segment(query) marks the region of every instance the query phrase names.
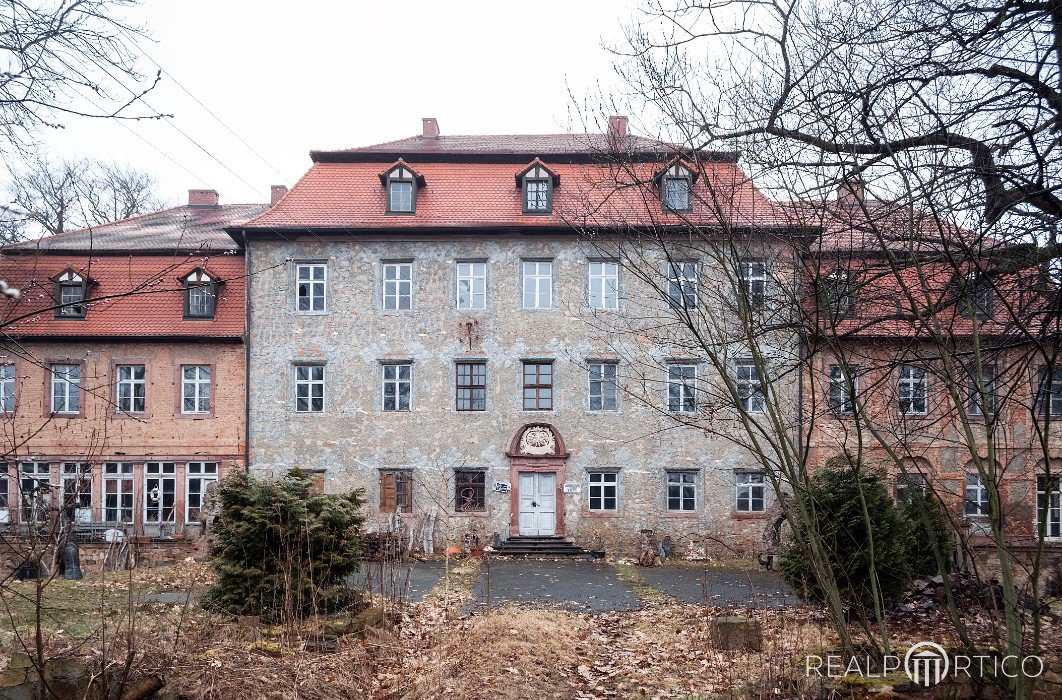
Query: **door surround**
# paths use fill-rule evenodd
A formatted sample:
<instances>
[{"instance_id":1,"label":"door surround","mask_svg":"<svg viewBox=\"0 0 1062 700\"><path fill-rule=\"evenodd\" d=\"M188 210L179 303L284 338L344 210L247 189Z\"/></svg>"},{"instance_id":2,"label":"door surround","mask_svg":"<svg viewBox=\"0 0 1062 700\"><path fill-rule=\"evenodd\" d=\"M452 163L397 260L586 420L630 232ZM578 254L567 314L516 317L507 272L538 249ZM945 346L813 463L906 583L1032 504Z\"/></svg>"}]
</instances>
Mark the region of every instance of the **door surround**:
<instances>
[{"instance_id":1,"label":"door surround","mask_svg":"<svg viewBox=\"0 0 1062 700\"><path fill-rule=\"evenodd\" d=\"M514 435L510 442L506 454L510 462L510 534L519 535L519 472L547 472L555 474L556 506L556 525L555 534L560 537L565 535L563 487L566 464L569 454L562 436L551 424L539 422L524 424Z\"/></svg>"}]
</instances>

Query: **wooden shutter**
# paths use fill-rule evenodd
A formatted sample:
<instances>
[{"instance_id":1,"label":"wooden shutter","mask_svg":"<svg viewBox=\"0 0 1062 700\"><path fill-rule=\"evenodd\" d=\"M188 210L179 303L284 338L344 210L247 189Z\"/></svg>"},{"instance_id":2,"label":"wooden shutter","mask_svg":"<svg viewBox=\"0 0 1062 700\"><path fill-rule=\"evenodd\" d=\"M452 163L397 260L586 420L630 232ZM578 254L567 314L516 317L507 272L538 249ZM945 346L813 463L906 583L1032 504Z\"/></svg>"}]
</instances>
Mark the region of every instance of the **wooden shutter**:
<instances>
[{"instance_id":1,"label":"wooden shutter","mask_svg":"<svg viewBox=\"0 0 1062 700\"><path fill-rule=\"evenodd\" d=\"M397 491L396 474L393 472L381 472L380 493L380 509L384 511L393 512L397 505Z\"/></svg>"}]
</instances>

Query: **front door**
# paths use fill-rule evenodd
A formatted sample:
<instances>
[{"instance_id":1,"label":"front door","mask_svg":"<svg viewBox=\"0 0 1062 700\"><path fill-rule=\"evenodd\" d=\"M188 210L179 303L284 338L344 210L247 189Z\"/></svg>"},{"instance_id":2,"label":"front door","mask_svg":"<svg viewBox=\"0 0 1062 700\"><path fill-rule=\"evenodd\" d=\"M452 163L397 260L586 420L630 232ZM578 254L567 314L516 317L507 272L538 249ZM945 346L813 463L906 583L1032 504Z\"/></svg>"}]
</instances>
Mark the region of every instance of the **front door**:
<instances>
[{"instance_id":1,"label":"front door","mask_svg":"<svg viewBox=\"0 0 1062 700\"><path fill-rule=\"evenodd\" d=\"M519 478L519 534L523 536L536 536L554 535L556 528L556 473L527 473L521 472Z\"/></svg>"}]
</instances>

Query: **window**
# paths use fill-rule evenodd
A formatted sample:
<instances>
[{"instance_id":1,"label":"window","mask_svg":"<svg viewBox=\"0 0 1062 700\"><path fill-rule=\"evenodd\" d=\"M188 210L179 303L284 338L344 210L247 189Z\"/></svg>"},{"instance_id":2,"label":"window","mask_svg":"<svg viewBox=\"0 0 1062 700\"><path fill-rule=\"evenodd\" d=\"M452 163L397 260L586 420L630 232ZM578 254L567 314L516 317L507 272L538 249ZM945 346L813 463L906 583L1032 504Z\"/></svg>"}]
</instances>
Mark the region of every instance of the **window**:
<instances>
[{"instance_id":1,"label":"window","mask_svg":"<svg viewBox=\"0 0 1062 700\"><path fill-rule=\"evenodd\" d=\"M925 415L927 411L927 392L926 369L908 365L902 365L899 370L899 399L900 413L904 415Z\"/></svg>"},{"instance_id":2,"label":"window","mask_svg":"<svg viewBox=\"0 0 1062 700\"><path fill-rule=\"evenodd\" d=\"M12 364L0 364L0 412L5 413L12 413L15 409L15 366Z\"/></svg>"},{"instance_id":3,"label":"window","mask_svg":"<svg viewBox=\"0 0 1062 700\"><path fill-rule=\"evenodd\" d=\"M693 262L669 262L666 288L667 298L670 305L677 309L691 309L697 307L697 265Z\"/></svg>"},{"instance_id":4,"label":"window","mask_svg":"<svg viewBox=\"0 0 1062 700\"><path fill-rule=\"evenodd\" d=\"M525 309L547 309L552 308L552 261L524 261L522 265L523 275L523 305Z\"/></svg>"},{"instance_id":5,"label":"window","mask_svg":"<svg viewBox=\"0 0 1062 700\"><path fill-rule=\"evenodd\" d=\"M667 472L667 507L669 511L694 511L696 507L696 475L688 472Z\"/></svg>"},{"instance_id":6,"label":"window","mask_svg":"<svg viewBox=\"0 0 1062 700\"><path fill-rule=\"evenodd\" d=\"M485 510L485 472L480 470L457 470L455 474L455 512L481 512Z\"/></svg>"},{"instance_id":7,"label":"window","mask_svg":"<svg viewBox=\"0 0 1062 700\"><path fill-rule=\"evenodd\" d=\"M764 308L767 292L767 279L766 264L761 261L739 261L738 268L743 296L742 301L753 309L760 309Z\"/></svg>"},{"instance_id":8,"label":"window","mask_svg":"<svg viewBox=\"0 0 1062 700\"><path fill-rule=\"evenodd\" d=\"M618 475L613 472L589 472L588 508L592 511L615 511L618 507L617 485Z\"/></svg>"},{"instance_id":9,"label":"window","mask_svg":"<svg viewBox=\"0 0 1062 700\"><path fill-rule=\"evenodd\" d=\"M57 414L79 414L81 409L80 383L81 379L81 365L63 365L52 365L51 370L52 391L51 396L51 412Z\"/></svg>"},{"instance_id":10,"label":"window","mask_svg":"<svg viewBox=\"0 0 1062 700\"><path fill-rule=\"evenodd\" d=\"M973 272L967 275L961 282L961 293L958 302L961 314L967 318L988 318L992 316L993 306L993 291L990 279Z\"/></svg>"},{"instance_id":11,"label":"window","mask_svg":"<svg viewBox=\"0 0 1062 700\"><path fill-rule=\"evenodd\" d=\"M897 502L904 503L910 502L916 493L920 495L925 495L927 487L924 475L917 473L909 473L907 474L902 474L897 477L895 490Z\"/></svg>"},{"instance_id":12,"label":"window","mask_svg":"<svg viewBox=\"0 0 1062 700\"><path fill-rule=\"evenodd\" d=\"M523 210L525 214L550 214L552 209L552 190L554 182L554 176L545 167L536 164L523 173L524 205Z\"/></svg>"},{"instance_id":13,"label":"window","mask_svg":"<svg viewBox=\"0 0 1062 700\"><path fill-rule=\"evenodd\" d=\"M10 523L9 482L9 478L7 465L5 464L0 469L0 524L6 524Z\"/></svg>"},{"instance_id":14,"label":"window","mask_svg":"<svg viewBox=\"0 0 1062 700\"><path fill-rule=\"evenodd\" d=\"M981 366L979 377L977 367L968 368L970 373L969 386L969 398L967 406L967 413L972 416L992 415L995 411L996 398L995 389L995 372L993 367Z\"/></svg>"},{"instance_id":15,"label":"window","mask_svg":"<svg viewBox=\"0 0 1062 700\"><path fill-rule=\"evenodd\" d=\"M618 264L614 262L590 262L588 268L588 297L590 309L618 309Z\"/></svg>"},{"instance_id":16,"label":"window","mask_svg":"<svg viewBox=\"0 0 1062 700\"><path fill-rule=\"evenodd\" d=\"M412 303L412 263L384 263L383 268L383 306L385 310L410 310Z\"/></svg>"},{"instance_id":17,"label":"window","mask_svg":"<svg viewBox=\"0 0 1062 700\"><path fill-rule=\"evenodd\" d=\"M965 479L966 486L965 513L968 517L988 516L990 512L990 504L987 490L979 475L968 474Z\"/></svg>"},{"instance_id":18,"label":"window","mask_svg":"<svg viewBox=\"0 0 1062 700\"><path fill-rule=\"evenodd\" d=\"M1057 539L1062 538L1062 494L1059 477L1049 477L1040 474L1037 478L1037 534L1040 527L1044 528L1044 538Z\"/></svg>"},{"instance_id":19,"label":"window","mask_svg":"<svg viewBox=\"0 0 1062 700\"><path fill-rule=\"evenodd\" d=\"M827 318L833 320L842 319L848 315L852 307L851 281L849 275L845 271L837 270L822 277L819 284L819 302Z\"/></svg>"},{"instance_id":20,"label":"window","mask_svg":"<svg viewBox=\"0 0 1062 700\"><path fill-rule=\"evenodd\" d=\"M146 394L145 365L116 365L117 384L116 391L116 410L121 413L144 413L146 406Z\"/></svg>"},{"instance_id":21,"label":"window","mask_svg":"<svg viewBox=\"0 0 1062 700\"><path fill-rule=\"evenodd\" d=\"M201 270L195 270L184 278L185 290L185 318L210 319L215 316L217 283L209 274Z\"/></svg>"},{"instance_id":22,"label":"window","mask_svg":"<svg viewBox=\"0 0 1062 700\"><path fill-rule=\"evenodd\" d=\"M667 367L667 409L673 413L690 413L695 412L697 407L696 388L696 366L691 364L674 364Z\"/></svg>"},{"instance_id":23,"label":"window","mask_svg":"<svg viewBox=\"0 0 1062 700\"><path fill-rule=\"evenodd\" d=\"M301 312L322 312L326 310L326 296L327 266L323 264L298 264L296 268L297 288L297 310Z\"/></svg>"},{"instance_id":24,"label":"window","mask_svg":"<svg viewBox=\"0 0 1062 700\"><path fill-rule=\"evenodd\" d=\"M766 511L765 502L765 475L760 473L738 473L736 487L736 512L762 512Z\"/></svg>"},{"instance_id":25,"label":"window","mask_svg":"<svg viewBox=\"0 0 1062 700\"><path fill-rule=\"evenodd\" d=\"M72 522L85 523L93 521L92 508L92 484L91 465L75 462L64 462L62 466L62 498L64 513Z\"/></svg>"},{"instance_id":26,"label":"window","mask_svg":"<svg viewBox=\"0 0 1062 700\"><path fill-rule=\"evenodd\" d=\"M1054 416L1062 415L1062 368L1054 368L1050 372L1044 367L1040 372L1040 388L1038 394L1039 404L1039 411Z\"/></svg>"},{"instance_id":27,"label":"window","mask_svg":"<svg viewBox=\"0 0 1062 700\"><path fill-rule=\"evenodd\" d=\"M739 403L742 410L748 413L764 413L766 410L765 397L760 375L757 367L751 363L738 363L736 367L736 386Z\"/></svg>"},{"instance_id":28,"label":"window","mask_svg":"<svg viewBox=\"0 0 1062 700\"><path fill-rule=\"evenodd\" d=\"M523 362L523 410L553 410L553 381L552 362Z\"/></svg>"},{"instance_id":29,"label":"window","mask_svg":"<svg viewBox=\"0 0 1062 700\"><path fill-rule=\"evenodd\" d=\"M50 509L52 494L50 478L50 464L46 462L22 462L19 469L20 477L19 486L23 522L41 522L46 518Z\"/></svg>"},{"instance_id":30,"label":"window","mask_svg":"<svg viewBox=\"0 0 1062 700\"><path fill-rule=\"evenodd\" d=\"M662 174L660 182L662 200L665 211L676 212L689 212L691 208L693 175L688 169L678 163L670 167Z\"/></svg>"},{"instance_id":31,"label":"window","mask_svg":"<svg viewBox=\"0 0 1062 700\"><path fill-rule=\"evenodd\" d=\"M153 523L174 522L174 512L176 477L176 464L172 462L146 462L145 467L145 510L144 521Z\"/></svg>"},{"instance_id":32,"label":"window","mask_svg":"<svg viewBox=\"0 0 1062 700\"><path fill-rule=\"evenodd\" d=\"M424 185L423 179L407 167L400 165L391 170L385 177L387 192L387 213L400 214L415 214L417 190L418 185Z\"/></svg>"},{"instance_id":33,"label":"window","mask_svg":"<svg viewBox=\"0 0 1062 700\"><path fill-rule=\"evenodd\" d=\"M484 309L486 297L486 262L458 262L457 267L457 309Z\"/></svg>"},{"instance_id":34,"label":"window","mask_svg":"<svg viewBox=\"0 0 1062 700\"><path fill-rule=\"evenodd\" d=\"M382 368L383 378L382 407L384 411L410 411L412 377L412 364L384 364Z\"/></svg>"},{"instance_id":35,"label":"window","mask_svg":"<svg viewBox=\"0 0 1062 700\"><path fill-rule=\"evenodd\" d=\"M325 378L325 367L321 365L295 365L295 392L296 396L295 407L296 412L302 413L307 412L323 412L324 408Z\"/></svg>"},{"instance_id":36,"label":"window","mask_svg":"<svg viewBox=\"0 0 1062 700\"><path fill-rule=\"evenodd\" d=\"M456 366L456 411L486 411L486 364L479 362L458 362Z\"/></svg>"},{"instance_id":37,"label":"window","mask_svg":"<svg viewBox=\"0 0 1062 700\"><path fill-rule=\"evenodd\" d=\"M211 411L211 380L212 368L207 365L187 365L182 367L182 414L205 414Z\"/></svg>"},{"instance_id":38,"label":"window","mask_svg":"<svg viewBox=\"0 0 1062 700\"><path fill-rule=\"evenodd\" d=\"M189 462L187 466L186 513L186 522L197 522L202 520L201 510L203 506L203 501L208 485L218 481L218 462Z\"/></svg>"},{"instance_id":39,"label":"window","mask_svg":"<svg viewBox=\"0 0 1062 700\"><path fill-rule=\"evenodd\" d=\"M617 363L589 363L588 368L589 396L589 411L613 411L618 409Z\"/></svg>"},{"instance_id":40,"label":"window","mask_svg":"<svg viewBox=\"0 0 1062 700\"><path fill-rule=\"evenodd\" d=\"M836 415L850 414L855 412L855 399L858 394L858 379L855 367L847 367L847 378L843 367L836 365L830 365L829 374L830 381L828 399L830 412Z\"/></svg>"},{"instance_id":41,"label":"window","mask_svg":"<svg viewBox=\"0 0 1062 700\"><path fill-rule=\"evenodd\" d=\"M381 471L380 504L380 510L387 512L393 512L398 510L404 513L411 513L413 509L413 475L411 470Z\"/></svg>"},{"instance_id":42,"label":"window","mask_svg":"<svg viewBox=\"0 0 1062 700\"><path fill-rule=\"evenodd\" d=\"M86 279L71 269L67 270L56 278L58 307L56 311L56 318L73 318L78 319L85 318L86 312L86 306L84 302L88 285Z\"/></svg>"},{"instance_id":43,"label":"window","mask_svg":"<svg viewBox=\"0 0 1062 700\"><path fill-rule=\"evenodd\" d=\"M126 462L106 462L104 466L104 520L108 523L132 523L134 518L134 468L132 463Z\"/></svg>"}]
</instances>

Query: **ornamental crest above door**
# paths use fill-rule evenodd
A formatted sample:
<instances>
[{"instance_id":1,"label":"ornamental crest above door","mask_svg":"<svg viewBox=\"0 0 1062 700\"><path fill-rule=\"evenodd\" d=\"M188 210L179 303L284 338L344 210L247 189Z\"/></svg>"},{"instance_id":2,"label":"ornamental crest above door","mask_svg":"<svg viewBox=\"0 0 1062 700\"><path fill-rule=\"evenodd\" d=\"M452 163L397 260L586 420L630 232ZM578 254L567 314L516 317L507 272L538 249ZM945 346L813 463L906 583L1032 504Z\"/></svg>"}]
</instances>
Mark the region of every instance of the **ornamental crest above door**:
<instances>
[{"instance_id":1,"label":"ornamental crest above door","mask_svg":"<svg viewBox=\"0 0 1062 700\"><path fill-rule=\"evenodd\" d=\"M512 457L541 458L566 458L568 454L563 440L553 426L548 424L527 424L521 428L513 438L508 455Z\"/></svg>"}]
</instances>

